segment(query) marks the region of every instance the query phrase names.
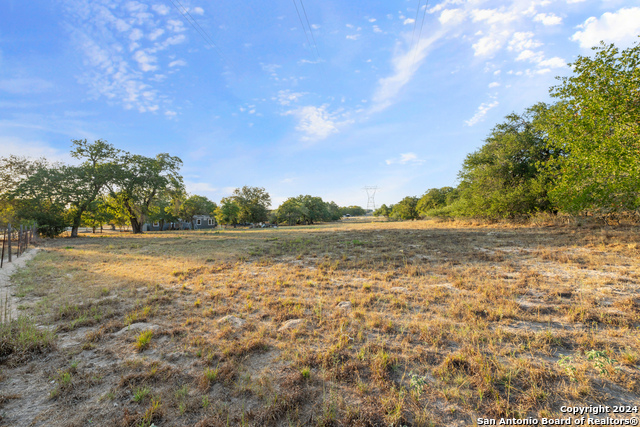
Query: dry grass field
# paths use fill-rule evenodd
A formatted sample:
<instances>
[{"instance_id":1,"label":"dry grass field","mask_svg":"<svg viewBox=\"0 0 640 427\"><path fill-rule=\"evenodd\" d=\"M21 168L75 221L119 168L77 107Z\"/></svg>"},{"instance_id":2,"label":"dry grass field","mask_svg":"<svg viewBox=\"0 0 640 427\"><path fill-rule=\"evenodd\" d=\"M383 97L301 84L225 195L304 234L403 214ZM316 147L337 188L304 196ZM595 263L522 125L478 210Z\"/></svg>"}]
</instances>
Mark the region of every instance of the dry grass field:
<instances>
[{"instance_id":1,"label":"dry grass field","mask_svg":"<svg viewBox=\"0 0 640 427\"><path fill-rule=\"evenodd\" d=\"M562 406L609 405L637 405L640 401L640 229L632 227L521 226L421 221L338 224L258 230L234 230L92 235L44 242L40 253L12 278L24 317L0 326L0 426L224 426L228 425L319 426L473 426L477 418L568 417L559 411ZM626 418L630 414L599 414Z\"/></svg>"}]
</instances>

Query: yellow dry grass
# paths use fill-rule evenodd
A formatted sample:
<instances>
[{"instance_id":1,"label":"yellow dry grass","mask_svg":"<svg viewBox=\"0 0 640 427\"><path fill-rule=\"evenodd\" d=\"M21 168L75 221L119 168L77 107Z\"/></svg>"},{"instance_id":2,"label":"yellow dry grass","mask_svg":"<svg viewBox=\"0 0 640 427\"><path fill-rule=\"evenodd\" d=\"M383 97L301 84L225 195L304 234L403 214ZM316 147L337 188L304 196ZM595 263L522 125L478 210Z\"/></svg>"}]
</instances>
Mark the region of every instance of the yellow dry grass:
<instances>
[{"instance_id":1,"label":"yellow dry grass","mask_svg":"<svg viewBox=\"0 0 640 427\"><path fill-rule=\"evenodd\" d=\"M79 362L64 399L51 399L40 415L54 425L85 425L89 422L128 425L327 425L471 425L476 418L560 416L561 405L637 404L640 387L639 289L640 273L640 233L633 227L610 229L424 221L332 224L261 230L232 230L97 235L48 242L45 251L13 279L19 283L25 310L44 325L56 325L59 349L34 359L32 372L55 372L74 360ZM141 348L134 344L138 335L153 328L153 338ZM5 360L5 383L21 367ZM3 409L9 418L20 401L14 398ZM134 391L148 388L150 398L133 400ZM80 403L72 418L58 416Z\"/></svg>"}]
</instances>

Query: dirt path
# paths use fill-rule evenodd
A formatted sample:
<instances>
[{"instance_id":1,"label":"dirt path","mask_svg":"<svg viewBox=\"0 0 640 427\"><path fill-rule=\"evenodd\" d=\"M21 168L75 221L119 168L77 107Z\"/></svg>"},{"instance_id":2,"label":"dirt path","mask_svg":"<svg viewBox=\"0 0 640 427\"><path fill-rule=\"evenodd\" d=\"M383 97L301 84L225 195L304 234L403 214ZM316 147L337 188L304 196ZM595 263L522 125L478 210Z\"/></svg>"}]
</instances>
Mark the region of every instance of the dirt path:
<instances>
[{"instance_id":1,"label":"dirt path","mask_svg":"<svg viewBox=\"0 0 640 427\"><path fill-rule=\"evenodd\" d=\"M37 247L26 251L18 258L13 257L11 264L5 259L3 266L0 270L0 297L1 311L0 316L3 320L5 318L14 319L18 317L17 304L17 299L13 295L16 287L11 283L10 278L16 270L22 267L31 259L36 255L39 250Z\"/></svg>"}]
</instances>

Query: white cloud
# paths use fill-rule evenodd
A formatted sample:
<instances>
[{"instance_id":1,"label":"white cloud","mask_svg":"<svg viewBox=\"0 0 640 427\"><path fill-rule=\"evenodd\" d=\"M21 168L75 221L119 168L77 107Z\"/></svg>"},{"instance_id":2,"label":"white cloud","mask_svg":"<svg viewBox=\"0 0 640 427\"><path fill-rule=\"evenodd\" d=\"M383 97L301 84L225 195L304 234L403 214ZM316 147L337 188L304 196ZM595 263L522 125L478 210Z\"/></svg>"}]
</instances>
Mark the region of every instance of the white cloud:
<instances>
[{"instance_id":1,"label":"white cloud","mask_svg":"<svg viewBox=\"0 0 640 427\"><path fill-rule=\"evenodd\" d=\"M534 40L534 33L530 32L515 32L511 38L508 44L508 50L515 50L516 52L520 52L527 49L530 50L541 46L543 44L541 42Z\"/></svg>"},{"instance_id":2,"label":"white cloud","mask_svg":"<svg viewBox=\"0 0 640 427\"><path fill-rule=\"evenodd\" d=\"M536 22L541 22L543 25L548 26L558 25L562 23L562 18L552 13L540 13L535 16L533 20Z\"/></svg>"},{"instance_id":3,"label":"white cloud","mask_svg":"<svg viewBox=\"0 0 640 427\"><path fill-rule=\"evenodd\" d=\"M208 182L196 182L185 180L185 186L187 190L190 194L212 193L216 193L220 190L218 188L214 187Z\"/></svg>"},{"instance_id":4,"label":"white cloud","mask_svg":"<svg viewBox=\"0 0 640 427\"><path fill-rule=\"evenodd\" d=\"M143 31L137 28L134 28L131 32L129 36L129 39L132 41L136 41L142 38L144 36Z\"/></svg>"},{"instance_id":5,"label":"white cloud","mask_svg":"<svg viewBox=\"0 0 640 427\"><path fill-rule=\"evenodd\" d=\"M185 25L184 25L183 21L171 19L170 19L168 20L167 21L167 27L170 31L177 32L182 32L186 31Z\"/></svg>"},{"instance_id":6,"label":"white cloud","mask_svg":"<svg viewBox=\"0 0 640 427\"><path fill-rule=\"evenodd\" d=\"M200 7L196 7L192 9L192 12L197 15L204 15L204 9Z\"/></svg>"},{"instance_id":7,"label":"white cloud","mask_svg":"<svg viewBox=\"0 0 640 427\"><path fill-rule=\"evenodd\" d=\"M428 51L436 41L440 39L445 34L443 30L434 33L431 37L422 39L412 50L406 51L398 51L392 59L393 72L389 77L382 78L378 81L378 85L371 99L373 103L370 112L378 112L384 110L393 104L394 99L405 85L410 82L417 69L426 56Z\"/></svg>"},{"instance_id":8,"label":"white cloud","mask_svg":"<svg viewBox=\"0 0 640 427\"><path fill-rule=\"evenodd\" d=\"M499 105L499 102L496 100L490 103L483 103L478 107L477 111L473 117L464 123L468 126L473 126L479 122L484 120L484 118L489 111Z\"/></svg>"},{"instance_id":9,"label":"white cloud","mask_svg":"<svg viewBox=\"0 0 640 427\"><path fill-rule=\"evenodd\" d=\"M158 28L150 33L148 36L149 40L154 41L164 34L166 30Z\"/></svg>"},{"instance_id":10,"label":"white cloud","mask_svg":"<svg viewBox=\"0 0 640 427\"><path fill-rule=\"evenodd\" d=\"M538 65L539 67L558 68L566 67L568 65L567 64L563 58L558 57L554 57L552 58L540 61Z\"/></svg>"},{"instance_id":11,"label":"white cloud","mask_svg":"<svg viewBox=\"0 0 640 427\"><path fill-rule=\"evenodd\" d=\"M306 95L306 93L296 92L292 92L289 90L279 90L277 97L271 98L277 101L280 105L287 106L298 101L302 96Z\"/></svg>"},{"instance_id":12,"label":"white cloud","mask_svg":"<svg viewBox=\"0 0 640 427\"><path fill-rule=\"evenodd\" d=\"M466 11L462 9L446 9L442 11L442 12L439 18L438 18L441 24L446 25L456 26L462 23L466 18Z\"/></svg>"},{"instance_id":13,"label":"white cloud","mask_svg":"<svg viewBox=\"0 0 640 427\"><path fill-rule=\"evenodd\" d=\"M403 25L408 25L413 24L415 23L415 19L412 18L408 18L404 20Z\"/></svg>"},{"instance_id":14,"label":"white cloud","mask_svg":"<svg viewBox=\"0 0 640 427\"><path fill-rule=\"evenodd\" d=\"M169 63L169 67L173 67L186 66L187 64L185 60L179 59L180 60L176 60Z\"/></svg>"},{"instance_id":15,"label":"white cloud","mask_svg":"<svg viewBox=\"0 0 640 427\"><path fill-rule=\"evenodd\" d=\"M260 63L261 67L264 71L268 73L273 77L277 76L277 75L276 71L283 66L276 64L264 64Z\"/></svg>"},{"instance_id":16,"label":"white cloud","mask_svg":"<svg viewBox=\"0 0 640 427\"><path fill-rule=\"evenodd\" d=\"M371 23L376 22L376 19L375 18L371 18L367 20Z\"/></svg>"},{"instance_id":17,"label":"white cloud","mask_svg":"<svg viewBox=\"0 0 640 427\"><path fill-rule=\"evenodd\" d=\"M372 27L374 32L377 33L382 33L382 31L379 27L378 25L373 25L373 27Z\"/></svg>"},{"instance_id":18,"label":"white cloud","mask_svg":"<svg viewBox=\"0 0 640 427\"><path fill-rule=\"evenodd\" d=\"M349 123L351 121L344 121L338 124L339 115L336 113L328 113L326 104L319 107L313 106L306 106L285 112L284 115L294 115L299 121L295 129L306 134L300 139L304 141L315 141L327 138L331 135L338 132L338 125Z\"/></svg>"},{"instance_id":19,"label":"white cloud","mask_svg":"<svg viewBox=\"0 0 640 427\"><path fill-rule=\"evenodd\" d=\"M360 39L358 38L362 35L360 34L355 34L351 35L347 35L346 38L346 39L351 40L355 40Z\"/></svg>"},{"instance_id":20,"label":"white cloud","mask_svg":"<svg viewBox=\"0 0 640 427\"><path fill-rule=\"evenodd\" d=\"M498 82L493 82L489 84L488 87L491 88L499 87L500 85L500 83Z\"/></svg>"},{"instance_id":21,"label":"white cloud","mask_svg":"<svg viewBox=\"0 0 640 427\"><path fill-rule=\"evenodd\" d=\"M421 164L425 162L425 160L419 159L415 153L410 152L408 153L402 153L399 158L393 158L385 160L386 165L399 164Z\"/></svg>"},{"instance_id":22,"label":"white cloud","mask_svg":"<svg viewBox=\"0 0 640 427\"><path fill-rule=\"evenodd\" d=\"M154 64L157 60L156 56L149 55L145 52L143 50L139 50L134 53L133 58L138 64L141 70L145 72L157 70L158 67Z\"/></svg>"},{"instance_id":23,"label":"white cloud","mask_svg":"<svg viewBox=\"0 0 640 427\"><path fill-rule=\"evenodd\" d=\"M540 51L535 52L527 49L523 51L516 57L516 61L527 61L537 63L543 60L544 56L544 53Z\"/></svg>"},{"instance_id":24,"label":"white cloud","mask_svg":"<svg viewBox=\"0 0 640 427\"><path fill-rule=\"evenodd\" d=\"M170 8L166 5L161 4L157 4L152 6L152 10L153 10L158 14L163 16L168 14L170 12Z\"/></svg>"},{"instance_id":25,"label":"white cloud","mask_svg":"<svg viewBox=\"0 0 640 427\"><path fill-rule=\"evenodd\" d=\"M619 47L626 47L638 40L638 34L640 34L640 7L633 7L631 8L623 8L613 13L609 12L604 13L600 18L592 17L588 19L581 25L582 31L577 31L570 39L579 43L582 48L588 48L599 45L600 41L605 41L605 43L614 43Z\"/></svg>"},{"instance_id":26,"label":"white cloud","mask_svg":"<svg viewBox=\"0 0 640 427\"><path fill-rule=\"evenodd\" d=\"M77 49L84 57L84 72L77 77L80 82L88 86L90 95L96 98L103 97L111 104L119 103L126 109L134 109L140 112L159 112L171 105L171 100L154 87L168 76L161 72L158 63L171 63L172 61L160 61L162 52L187 40L185 34L174 34L184 28L182 22L170 19L169 8L161 4L150 6L137 1L117 2L85 0L75 0L64 3L68 19L68 27ZM167 36L165 28L172 28L174 36ZM181 63L173 61L175 66Z\"/></svg>"},{"instance_id":27,"label":"white cloud","mask_svg":"<svg viewBox=\"0 0 640 427\"><path fill-rule=\"evenodd\" d=\"M472 21L477 22L483 21L489 24L505 24L514 21L518 18L518 14L517 10L513 9L505 12L497 9L475 9L471 11Z\"/></svg>"},{"instance_id":28,"label":"white cloud","mask_svg":"<svg viewBox=\"0 0 640 427\"><path fill-rule=\"evenodd\" d=\"M496 34L492 34L487 36L482 37L475 43L471 46L473 47L475 56L491 56L495 54L503 47L504 43L504 37L500 37Z\"/></svg>"}]
</instances>

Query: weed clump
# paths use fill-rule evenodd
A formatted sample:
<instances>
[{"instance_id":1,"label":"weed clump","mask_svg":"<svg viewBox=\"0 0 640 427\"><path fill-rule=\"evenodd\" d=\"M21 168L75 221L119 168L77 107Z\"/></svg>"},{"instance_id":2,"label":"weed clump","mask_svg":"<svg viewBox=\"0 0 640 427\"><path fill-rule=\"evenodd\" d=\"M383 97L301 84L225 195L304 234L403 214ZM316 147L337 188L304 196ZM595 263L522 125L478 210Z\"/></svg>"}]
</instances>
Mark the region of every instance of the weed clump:
<instances>
[{"instance_id":1,"label":"weed clump","mask_svg":"<svg viewBox=\"0 0 640 427\"><path fill-rule=\"evenodd\" d=\"M46 329L42 329L37 327L31 318L25 316L21 316L17 319L6 323L0 323L0 358L4 358L10 355L19 360L23 360L34 354L41 354L50 350L53 346L55 336L54 333Z\"/></svg>"},{"instance_id":2,"label":"weed clump","mask_svg":"<svg viewBox=\"0 0 640 427\"><path fill-rule=\"evenodd\" d=\"M153 331L149 330L143 332L137 337L136 342L136 347L138 351L142 351L146 349L149 345L152 337L153 335Z\"/></svg>"}]
</instances>

